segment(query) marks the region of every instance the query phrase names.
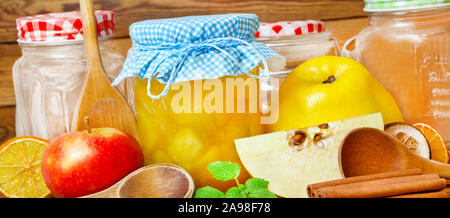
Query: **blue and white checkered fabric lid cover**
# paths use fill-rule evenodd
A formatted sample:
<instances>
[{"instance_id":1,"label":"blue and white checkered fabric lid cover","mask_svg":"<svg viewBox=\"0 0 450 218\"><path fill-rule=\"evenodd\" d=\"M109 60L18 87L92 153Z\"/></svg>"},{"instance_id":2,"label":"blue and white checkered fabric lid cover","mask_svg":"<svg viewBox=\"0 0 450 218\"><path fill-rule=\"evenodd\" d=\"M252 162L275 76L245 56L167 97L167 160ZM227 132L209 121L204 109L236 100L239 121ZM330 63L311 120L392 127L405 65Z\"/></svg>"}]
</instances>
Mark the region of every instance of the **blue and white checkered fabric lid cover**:
<instances>
[{"instance_id":1,"label":"blue and white checkered fabric lid cover","mask_svg":"<svg viewBox=\"0 0 450 218\"><path fill-rule=\"evenodd\" d=\"M158 98L167 94L171 83L200 79L214 79L229 75L238 76L245 73L251 76L248 72L261 63L267 65L266 58L279 55L271 49L260 43L254 41L254 36L259 26L259 18L253 14L226 14L220 15L193 16L164 19L149 20L133 23L130 27L130 37L134 45L129 51L121 73L114 81L112 85L116 85L125 78L137 76L143 79L156 79L160 82L166 84L166 88L160 95L151 95L150 90L150 82L148 82L148 95L153 98Z\"/></svg>"}]
</instances>

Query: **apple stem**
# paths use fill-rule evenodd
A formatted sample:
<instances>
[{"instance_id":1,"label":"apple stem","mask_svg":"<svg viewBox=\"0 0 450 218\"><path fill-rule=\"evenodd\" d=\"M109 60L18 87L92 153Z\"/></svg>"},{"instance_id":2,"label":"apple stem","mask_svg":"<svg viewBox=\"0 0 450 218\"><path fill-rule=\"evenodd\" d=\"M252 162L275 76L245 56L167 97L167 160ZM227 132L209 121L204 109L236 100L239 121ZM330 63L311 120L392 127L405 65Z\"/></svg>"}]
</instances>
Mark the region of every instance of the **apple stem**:
<instances>
[{"instance_id":1,"label":"apple stem","mask_svg":"<svg viewBox=\"0 0 450 218\"><path fill-rule=\"evenodd\" d=\"M326 84L332 83L336 81L336 79L334 75L332 75L328 77L327 80L326 80L321 83Z\"/></svg>"}]
</instances>

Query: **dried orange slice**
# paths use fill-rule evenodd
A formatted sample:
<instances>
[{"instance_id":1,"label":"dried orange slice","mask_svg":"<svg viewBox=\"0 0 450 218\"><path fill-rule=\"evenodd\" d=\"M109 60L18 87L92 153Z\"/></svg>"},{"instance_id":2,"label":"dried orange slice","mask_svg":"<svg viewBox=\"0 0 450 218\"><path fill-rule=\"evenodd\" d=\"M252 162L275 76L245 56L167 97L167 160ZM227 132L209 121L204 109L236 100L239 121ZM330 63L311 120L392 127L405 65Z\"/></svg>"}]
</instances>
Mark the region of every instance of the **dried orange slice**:
<instances>
[{"instance_id":1,"label":"dried orange slice","mask_svg":"<svg viewBox=\"0 0 450 218\"><path fill-rule=\"evenodd\" d=\"M424 135L428 142L430 147L431 153L431 159L437 161L447 163L449 163L450 158L449 157L448 149L443 139L436 130L429 125L422 123L416 123L412 125L417 128Z\"/></svg>"},{"instance_id":2,"label":"dried orange slice","mask_svg":"<svg viewBox=\"0 0 450 218\"><path fill-rule=\"evenodd\" d=\"M0 148L0 194L8 198L41 198L50 196L51 193L44 182L41 170L41 159L44 151L49 142L47 140L31 136L23 136L11 139L3 144Z\"/></svg>"},{"instance_id":3,"label":"dried orange slice","mask_svg":"<svg viewBox=\"0 0 450 218\"><path fill-rule=\"evenodd\" d=\"M390 123L385 125L385 131L389 133L400 141L406 147L413 153L427 159L431 159L431 150L428 141L425 136L420 130L413 126L409 124L401 122Z\"/></svg>"}]
</instances>

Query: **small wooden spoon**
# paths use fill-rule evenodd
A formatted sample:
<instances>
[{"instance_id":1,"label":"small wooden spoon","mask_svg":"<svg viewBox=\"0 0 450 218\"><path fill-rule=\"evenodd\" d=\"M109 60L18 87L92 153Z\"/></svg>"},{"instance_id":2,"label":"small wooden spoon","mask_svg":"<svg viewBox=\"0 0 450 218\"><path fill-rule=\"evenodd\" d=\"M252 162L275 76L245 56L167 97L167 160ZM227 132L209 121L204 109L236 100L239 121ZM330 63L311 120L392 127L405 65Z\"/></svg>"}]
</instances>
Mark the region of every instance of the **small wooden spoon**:
<instances>
[{"instance_id":1,"label":"small wooden spoon","mask_svg":"<svg viewBox=\"0 0 450 218\"><path fill-rule=\"evenodd\" d=\"M137 138L136 120L134 113L125 99L114 86L112 87L103 67L97 39L96 22L94 13L92 0L80 0L80 7L82 15L85 47L87 59L88 71L87 79L82 92L82 96L79 100L77 110L74 115L72 125L72 131L88 129L94 128L109 127L120 129L129 133Z\"/></svg>"},{"instance_id":2,"label":"small wooden spoon","mask_svg":"<svg viewBox=\"0 0 450 218\"><path fill-rule=\"evenodd\" d=\"M134 171L114 185L107 189L100 192L85 196L82 198L191 198L195 188L193 179L184 169L176 165L168 164L155 164L140 168Z\"/></svg>"},{"instance_id":3,"label":"small wooden spoon","mask_svg":"<svg viewBox=\"0 0 450 218\"><path fill-rule=\"evenodd\" d=\"M345 178L347 177L363 175L414 168L420 168L429 173L435 173L444 178L450 178L450 164L447 164L423 158L413 153L404 146L399 140L387 133L381 130L373 128L359 128L349 133L343 141L339 153L339 160L341 172Z\"/></svg>"}]
</instances>

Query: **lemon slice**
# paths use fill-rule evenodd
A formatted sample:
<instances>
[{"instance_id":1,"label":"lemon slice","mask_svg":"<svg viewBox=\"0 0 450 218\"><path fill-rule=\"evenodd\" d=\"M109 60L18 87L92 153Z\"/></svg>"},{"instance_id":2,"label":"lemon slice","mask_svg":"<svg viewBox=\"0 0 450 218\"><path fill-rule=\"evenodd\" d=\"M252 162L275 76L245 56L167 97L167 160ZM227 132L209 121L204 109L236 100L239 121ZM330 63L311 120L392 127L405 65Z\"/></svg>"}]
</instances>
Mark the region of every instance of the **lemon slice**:
<instances>
[{"instance_id":1,"label":"lemon slice","mask_svg":"<svg viewBox=\"0 0 450 218\"><path fill-rule=\"evenodd\" d=\"M14 138L4 143L0 148L0 194L8 198L41 198L50 196L50 191L44 182L41 170L41 159L45 148L48 144L47 140L31 136L23 136Z\"/></svg>"}]
</instances>

